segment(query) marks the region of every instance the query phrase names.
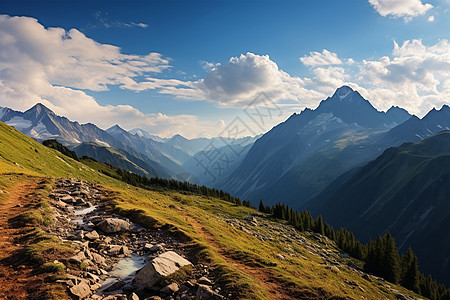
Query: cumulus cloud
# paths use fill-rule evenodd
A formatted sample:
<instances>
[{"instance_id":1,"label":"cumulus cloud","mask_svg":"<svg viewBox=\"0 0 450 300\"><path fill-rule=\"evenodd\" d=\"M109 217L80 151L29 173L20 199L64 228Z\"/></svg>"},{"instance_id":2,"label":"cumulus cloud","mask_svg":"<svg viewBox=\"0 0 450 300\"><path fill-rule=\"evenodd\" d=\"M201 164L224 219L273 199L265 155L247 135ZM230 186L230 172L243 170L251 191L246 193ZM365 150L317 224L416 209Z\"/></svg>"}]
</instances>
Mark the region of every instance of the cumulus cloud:
<instances>
[{"instance_id":1,"label":"cumulus cloud","mask_svg":"<svg viewBox=\"0 0 450 300\"><path fill-rule=\"evenodd\" d=\"M300 61L306 66L317 66L334 65L338 65L342 64L342 61L338 58L337 54L329 51L325 49L323 49L322 53L318 52L309 52L311 53L300 58Z\"/></svg>"},{"instance_id":2,"label":"cumulus cloud","mask_svg":"<svg viewBox=\"0 0 450 300\"><path fill-rule=\"evenodd\" d=\"M156 129L155 133L164 134L164 128L171 128L176 132L183 129L187 121L194 126L199 123L195 116L168 116L157 114L146 115L130 106L102 106L82 90L107 91L112 84L121 88L137 91L183 85L180 81L155 79L150 75L160 73L170 68L169 60L158 53L150 53L146 55L133 55L123 54L120 48L95 42L76 29L67 31L61 28L44 28L36 19L25 17L12 17L0 15L0 97L2 105L21 110L28 109L37 102L41 102L60 114L81 122L93 122L105 128L119 121L125 127L133 128L139 125L147 130ZM139 83L136 78L147 78ZM190 131L181 133L189 135ZM144 124L135 124L139 121Z\"/></svg>"},{"instance_id":3,"label":"cumulus cloud","mask_svg":"<svg viewBox=\"0 0 450 300\"><path fill-rule=\"evenodd\" d=\"M369 94L375 103L386 106L386 102L395 103L409 110L414 113L423 114L434 106L444 102L450 92L448 83L450 78L450 43L446 40L442 40L431 46L424 45L421 40L409 40L404 42L401 46L395 42L391 57L387 56L382 57L377 60L367 60L362 61L359 79L367 88Z\"/></svg>"},{"instance_id":4,"label":"cumulus cloud","mask_svg":"<svg viewBox=\"0 0 450 300\"><path fill-rule=\"evenodd\" d=\"M414 17L425 14L429 10L434 6L428 3L423 3L422 0L369 0L369 2L380 15L385 17L388 16L395 18L403 17L407 21Z\"/></svg>"},{"instance_id":5,"label":"cumulus cloud","mask_svg":"<svg viewBox=\"0 0 450 300\"><path fill-rule=\"evenodd\" d=\"M279 68L277 64L270 59L268 55L259 55L252 53L241 54L239 57L233 57L225 64L216 65L204 78L192 83L191 86L197 90L196 97L204 100L217 102L226 106L245 106L255 99L259 94L264 93L273 100L289 99L305 103L321 93L306 89L304 80L298 77L293 77ZM197 92L201 90L201 94Z\"/></svg>"}]
</instances>

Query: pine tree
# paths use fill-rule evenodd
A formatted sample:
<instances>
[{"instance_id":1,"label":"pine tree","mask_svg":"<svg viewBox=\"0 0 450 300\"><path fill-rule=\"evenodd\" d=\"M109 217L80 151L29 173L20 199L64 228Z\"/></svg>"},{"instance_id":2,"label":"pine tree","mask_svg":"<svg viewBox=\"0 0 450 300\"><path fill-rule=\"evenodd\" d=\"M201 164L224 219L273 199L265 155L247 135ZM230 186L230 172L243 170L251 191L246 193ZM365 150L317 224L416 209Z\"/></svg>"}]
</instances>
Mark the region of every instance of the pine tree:
<instances>
[{"instance_id":1,"label":"pine tree","mask_svg":"<svg viewBox=\"0 0 450 300\"><path fill-rule=\"evenodd\" d=\"M260 200L259 207L259 211L261 212L265 212L266 211L266 207L264 205L262 200Z\"/></svg>"},{"instance_id":2,"label":"pine tree","mask_svg":"<svg viewBox=\"0 0 450 300\"><path fill-rule=\"evenodd\" d=\"M400 268L398 251L396 247L395 242L391 234L388 232L384 238L384 243L385 249L383 265L383 277L387 280L393 283L397 283L399 279L400 275Z\"/></svg>"},{"instance_id":3,"label":"pine tree","mask_svg":"<svg viewBox=\"0 0 450 300\"><path fill-rule=\"evenodd\" d=\"M402 256L401 265L402 272L401 277L401 284L405 287L417 293L420 293L420 275L418 267L418 260L416 256L410 247L404 255Z\"/></svg>"},{"instance_id":4,"label":"pine tree","mask_svg":"<svg viewBox=\"0 0 450 300\"><path fill-rule=\"evenodd\" d=\"M314 228L314 232L318 233L322 235L325 235L324 225L323 223L323 219L321 215L320 215L316 218Z\"/></svg>"}]
</instances>

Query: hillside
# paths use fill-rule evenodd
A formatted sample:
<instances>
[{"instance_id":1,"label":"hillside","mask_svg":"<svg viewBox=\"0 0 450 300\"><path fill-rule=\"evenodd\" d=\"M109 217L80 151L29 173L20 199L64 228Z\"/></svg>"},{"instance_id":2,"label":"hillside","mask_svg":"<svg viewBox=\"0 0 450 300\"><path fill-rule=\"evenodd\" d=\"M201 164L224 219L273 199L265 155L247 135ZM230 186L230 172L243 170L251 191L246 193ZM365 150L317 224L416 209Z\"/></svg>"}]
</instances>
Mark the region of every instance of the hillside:
<instances>
[{"instance_id":1,"label":"hillside","mask_svg":"<svg viewBox=\"0 0 450 300\"><path fill-rule=\"evenodd\" d=\"M343 226L354 232L359 239L366 241L370 238L375 239L377 235L390 231L397 241L400 251L405 252L410 245L418 256L421 263L421 269L426 273L430 273L439 280L449 285L450 281L448 276L450 244L448 227L450 229L450 204L448 200L450 196L450 131L444 131L417 143L405 143L399 147L388 149L375 160L360 168L355 169L339 178L321 193L307 204L307 208L316 214L322 214L333 226Z\"/></svg>"},{"instance_id":2,"label":"hillside","mask_svg":"<svg viewBox=\"0 0 450 300\"><path fill-rule=\"evenodd\" d=\"M21 232L23 248L34 249L33 256L41 259L40 263L25 261L24 269L37 268L40 272L36 280L41 280L39 287L45 296L39 299L63 299L60 293L65 293L66 280L54 283L56 271L58 278L89 276L91 268L78 270L67 258L76 254L81 244L74 242L66 242L60 246L50 235L62 236L81 229L66 220L75 217L63 202L51 199L69 199L64 193L74 193L73 189L78 187L87 191L89 197L79 203L72 203L76 207L89 203L98 207L98 212L92 211L92 220L100 218L105 214L119 218L125 215L133 222L137 222L148 228L141 233L156 241L165 240L166 247L185 255L193 264L192 271L185 275L192 281L197 281L201 275L208 276L213 282L214 289L227 299L321 299L325 298L348 299L359 299L363 297L396 299L396 294L413 295L403 289L372 276L368 276L358 270L357 261L353 262L347 258L341 258L335 244L326 238L307 233L298 232L288 225L270 220L264 215L252 209L214 198L162 189L145 190L128 185L96 172L92 168L68 158L51 149L45 147L10 127L0 123L0 183L2 208L14 204L12 195L23 201L36 200L32 206L20 204L19 208L26 216L42 237L30 239L30 232ZM8 280L24 280L25 272L12 273ZM70 271L63 271L61 264L51 265L55 259L70 266ZM123 242L132 241L133 237L126 233L121 235ZM130 244L129 250L138 253L144 250L136 248L136 244ZM20 196L26 192L37 195L31 198ZM118 236L114 234L108 234L114 243ZM98 253L89 242L90 253ZM104 241L107 236L101 234L99 241ZM89 289L99 287L91 282ZM39 264L49 262L44 269ZM1 288L8 289L9 285L5 283ZM178 284L183 285L183 279L178 279ZM18 188L21 184L30 182L22 188ZM133 238L140 240L140 234ZM99 275L105 279L109 275ZM61 177L73 180L56 179Z\"/></svg>"},{"instance_id":3,"label":"hillside","mask_svg":"<svg viewBox=\"0 0 450 300\"><path fill-rule=\"evenodd\" d=\"M101 162L113 165L119 168L127 170L144 176L170 178L169 172L165 170L162 166L155 162L150 161L148 163L134 156L123 150L117 148L109 147L96 143L90 142L84 142L73 148L76 153L79 157L84 156L89 156ZM149 165L150 162L153 165Z\"/></svg>"}]
</instances>

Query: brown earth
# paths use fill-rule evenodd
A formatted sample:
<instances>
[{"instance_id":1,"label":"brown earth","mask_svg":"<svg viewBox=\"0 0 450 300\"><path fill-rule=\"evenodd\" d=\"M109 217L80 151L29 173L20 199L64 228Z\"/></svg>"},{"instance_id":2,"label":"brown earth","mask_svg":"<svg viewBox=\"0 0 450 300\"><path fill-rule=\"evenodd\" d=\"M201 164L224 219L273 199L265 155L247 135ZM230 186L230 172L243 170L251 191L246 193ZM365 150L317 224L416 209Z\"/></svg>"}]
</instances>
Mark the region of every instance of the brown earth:
<instances>
[{"instance_id":1,"label":"brown earth","mask_svg":"<svg viewBox=\"0 0 450 300\"><path fill-rule=\"evenodd\" d=\"M30 204L34 199L34 193L41 179L30 179L20 182L8 190L7 198L0 204L0 299L28 299L33 298L33 292L42 287L43 279L33 273L33 267L26 265L24 247L22 241L25 235L35 228L22 222L20 216L26 209L26 206Z\"/></svg>"}]
</instances>

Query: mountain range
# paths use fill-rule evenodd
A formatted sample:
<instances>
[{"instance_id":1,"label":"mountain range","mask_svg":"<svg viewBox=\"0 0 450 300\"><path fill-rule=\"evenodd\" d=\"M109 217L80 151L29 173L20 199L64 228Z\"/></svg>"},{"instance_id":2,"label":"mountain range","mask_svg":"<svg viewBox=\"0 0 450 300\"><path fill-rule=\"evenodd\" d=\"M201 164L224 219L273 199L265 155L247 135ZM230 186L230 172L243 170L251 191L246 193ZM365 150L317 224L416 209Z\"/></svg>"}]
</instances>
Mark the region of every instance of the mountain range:
<instances>
[{"instance_id":1,"label":"mountain range","mask_svg":"<svg viewBox=\"0 0 450 300\"><path fill-rule=\"evenodd\" d=\"M331 225L348 227L364 242L390 230L398 241L401 252L411 244L423 263L423 270L437 276L442 281L450 283L445 274L450 259L447 246L449 233L439 229L448 226L448 179L449 132L439 132L450 129L450 107L445 105L439 110L434 109L422 118L410 115L405 109L392 107L384 113L376 109L356 91L344 85L330 97L322 101L316 109L306 109L292 116L263 135L239 139L207 138L187 139L179 135L168 138L160 138L141 129L127 131L116 125L104 131L93 124L80 124L56 115L41 103L22 113L8 108L0 108L0 120L37 140L56 139L77 152L80 156L84 155L144 176L171 178L205 185L221 189L241 198L250 200L254 206L262 199L266 205L284 203L296 209L309 208L315 215L323 214ZM238 145L240 156L228 161L226 168L211 177L210 164L204 169L203 162L214 155L231 156L236 149L229 146ZM438 250L431 252L428 246ZM444 233L444 238L437 236Z\"/></svg>"},{"instance_id":2,"label":"mountain range","mask_svg":"<svg viewBox=\"0 0 450 300\"><path fill-rule=\"evenodd\" d=\"M193 156L203 150L207 150L208 144L213 143L219 147L223 147L228 143L235 143L234 139L215 138L211 139L205 138L187 139L177 134L171 138L160 138L141 129L124 130L117 124L104 131L92 123L82 124L71 121L65 117L59 116L40 103L24 112L16 111L9 108L0 108L0 121L14 127L23 133L41 142L48 139L55 139L72 149L80 156L84 155L92 157L101 162L108 163L142 175L163 177L189 181L195 183L200 183L194 174L202 175L202 169L191 163ZM239 143L251 144L255 139L249 137L242 139Z\"/></svg>"}]
</instances>

